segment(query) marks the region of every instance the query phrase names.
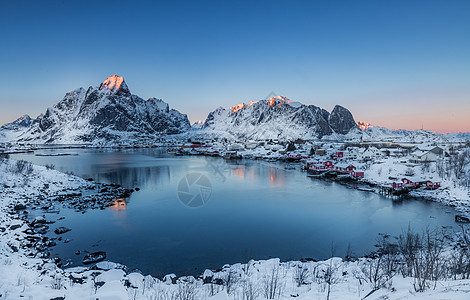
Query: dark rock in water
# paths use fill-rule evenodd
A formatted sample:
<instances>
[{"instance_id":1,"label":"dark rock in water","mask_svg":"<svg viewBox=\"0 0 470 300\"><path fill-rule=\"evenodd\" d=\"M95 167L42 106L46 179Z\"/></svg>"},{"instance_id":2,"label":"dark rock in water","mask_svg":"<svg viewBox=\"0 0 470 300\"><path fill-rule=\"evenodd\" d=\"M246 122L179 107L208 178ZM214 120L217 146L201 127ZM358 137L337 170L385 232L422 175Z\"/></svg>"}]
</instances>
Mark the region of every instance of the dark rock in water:
<instances>
[{"instance_id":1,"label":"dark rock in water","mask_svg":"<svg viewBox=\"0 0 470 300\"><path fill-rule=\"evenodd\" d=\"M37 227L41 227L43 223L44 225L46 222L45 218L41 217L36 217L31 223L32 226Z\"/></svg>"},{"instance_id":2,"label":"dark rock in water","mask_svg":"<svg viewBox=\"0 0 470 300\"><path fill-rule=\"evenodd\" d=\"M92 178L88 178L85 180L90 181L94 181L94 179Z\"/></svg>"},{"instance_id":3,"label":"dark rock in water","mask_svg":"<svg viewBox=\"0 0 470 300\"><path fill-rule=\"evenodd\" d=\"M130 197L133 191L129 190L128 191L127 188L121 196L122 198L126 198Z\"/></svg>"},{"instance_id":4,"label":"dark rock in water","mask_svg":"<svg viewBox=\"0 0 470 300\"><path fill-rule=\"evenodd\" d=\"M470 223L470 218L464 216L456 215L455 216L455 221L461 223Z\"/></svg>"},{"instance_id":5,"label":"dark rock in water","mask_svg":"<svg viewBox=\"0 0 470 300\"><path fill-rule=\"evenodd\" d=\"M56 298L51 298L51 300L65 300L65 297L54 297Z\"/></svg>"},{"instance_id":6,"label":"dark rock in water","mask_svg":"<svg viewBox=\"0 0 470 300\"><path fill-rule=\"evenodd\" d=\"M44 245L47 247L52 247L56 245L56 242L52 240L46 240L45 242L44 240Z\"/></svg>"},{"instance_id":7,"label":"dark rock in water","mask_svg":"<svg viewBox=\"0 0 470 300\"><path fill-rule=\"evenodd\" d=\"M135 191L139 191L141 189L137 187L136 186Z\"/></svg>"},{"instance_id":8,"label":"dark rock in water","mask_svg":"<svg viewBox=\"0 0 470 300\"><path fill-rule=\"evenodd\" d=\"M18 204L14 206L14 210L19 211L17 210L22 210L26 209L26 206L22 204Z\"/></svg>"},{"instance_id":9,"label":"dark rock in water","mask_svg":"<svg viewBox=\"0 0 470 300\"><path fill-rule=\"evenodd\" d=\"M62 234L67 232L71 230L71 229L64 227L59 227L57 228L53 231L57 234Z\"/></svg>"},{"instance_id":10,"label":"dark rock in water","mask_svg":"<svg viewBox=\"0 0 470 300\"><path fill-rule=\"evenodd\" d=\"M14 224L16 225L11 225L10 228L10 230L15 230L21 227L23 225L18 224Z\"/></svg>"},{"instance_id":11,"label":"dark rock in water","mask_svg":"<svg viewBox=\"0 0 470 300\"><path fill-rule=\"evenodd\" d=\"M104 260L105 258L106 260L106 252L102 251L97 251L99 252L95 252L85 255L85 256L82 261L84 265L85 264L89 264L99 262Z\"/></svg>"}]
</instances>

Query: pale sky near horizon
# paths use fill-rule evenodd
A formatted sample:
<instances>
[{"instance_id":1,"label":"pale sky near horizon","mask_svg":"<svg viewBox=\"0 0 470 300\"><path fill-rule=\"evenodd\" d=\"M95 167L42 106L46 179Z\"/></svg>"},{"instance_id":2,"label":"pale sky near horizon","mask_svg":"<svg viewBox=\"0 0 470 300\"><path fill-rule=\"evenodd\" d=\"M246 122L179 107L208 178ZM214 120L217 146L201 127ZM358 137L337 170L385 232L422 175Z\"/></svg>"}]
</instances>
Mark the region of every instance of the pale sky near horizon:
<instances>
[{"instance_id":1,"label":"pale sky near horizon","mask_svg":"<svg viewBox=\"0 0 470 300\"><path fill-rule=\"evenodd\" d=\"M67 91L80 87L97 86L110 75L117 74L124 77L132 93L144 98L157 97L189 116L191 122L205 118L209 112L220 106L229 107L238 103L262 99L272 92L306 104L314 104L330 111L337 103L348 108L357 120L394 129L426 129L439 132L470 132L470 1L462 0L444 1L237 1L42 1L2 0L0 6L0 124L13 121L24 113L34 117L61 100Z\"/></svg>"}]
</instances>

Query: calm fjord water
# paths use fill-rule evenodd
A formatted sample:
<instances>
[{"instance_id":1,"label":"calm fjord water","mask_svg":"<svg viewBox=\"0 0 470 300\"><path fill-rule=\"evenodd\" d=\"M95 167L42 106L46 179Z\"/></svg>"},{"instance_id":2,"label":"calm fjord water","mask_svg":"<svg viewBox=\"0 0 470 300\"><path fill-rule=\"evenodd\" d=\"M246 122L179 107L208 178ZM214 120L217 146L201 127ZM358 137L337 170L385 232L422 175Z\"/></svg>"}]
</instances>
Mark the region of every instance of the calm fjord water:
<instances>
[{"instance_id":1,"label":"calm fjord water","mask_svg":"<svg viewBox=\"0 0 470 300\"><path fill-rule=\"evenodd\" d=\"M196 156L171 156L162 149L114 150L41 150L40 153L73 153L77 156L36 156L32 153L13 155L13 159L24 159L40 165L53 164L58 171L70 171L85 178L92 177L98 182L117 183L129 188L140 187L140 191L133 193L126 203L103 210L90 210L83 214L61 207L59 213L45 215L49 220L59 220L51 225L51 229L61 226L72 228L63 237L71 240L67 243L60 242L52 250L52 254L60 257L71 266L80 265L84 251L106 251L109 259L153 275L176 274L196 274L207 269L218 268L227 263L245 262L250 259L264 259L277 256L283 260L306 258L324 259L331 256L332 245L335 250L335 255L344 256L348 242L356 254L361 255L373 249L378 233L399 234L410 225L417 230L429 227L455 226L453 209L436 203L417 200L392 201L377 194L350 189L338 184L308 178L305 173L295 170L285 170L281 163L269 163L261 161L226 161L222 159ZM200 173L208 178L211 186L210 197L204 206L196 208L187 207L178 198L177 189L180 181L187 173ZM189 192L196 192L193 185Z\"/></svg>"}]
</instances>

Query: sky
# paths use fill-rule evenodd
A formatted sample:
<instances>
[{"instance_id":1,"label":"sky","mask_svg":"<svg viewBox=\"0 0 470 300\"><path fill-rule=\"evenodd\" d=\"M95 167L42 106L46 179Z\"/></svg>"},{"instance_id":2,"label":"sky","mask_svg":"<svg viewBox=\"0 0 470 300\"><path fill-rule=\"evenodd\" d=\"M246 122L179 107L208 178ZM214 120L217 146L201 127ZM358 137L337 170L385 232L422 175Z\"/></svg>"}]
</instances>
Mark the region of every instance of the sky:
<instances>
[{"instance_id":1,"label":"sky","mask_svg":"<svg viewBox=\"0 0 470 300\"><path fill-rule=\"evenodd\" d=\"M25 113L35 117L62 99L66 92L80 87L97 86L111 74L123 76L132 93L144 98L157 97L169 103L171 107L187 114L191 121L204 120L209 112L220 106L229 107L242 102L263 99L272 92L306 104L312 104L331 111L336 104L349 108L356 120L394 129L425 129L440 132L470 132L470 0L422 1L197 1L44 1L0 0L0 124L12 121Z\"/></svg>"}]
</instances>

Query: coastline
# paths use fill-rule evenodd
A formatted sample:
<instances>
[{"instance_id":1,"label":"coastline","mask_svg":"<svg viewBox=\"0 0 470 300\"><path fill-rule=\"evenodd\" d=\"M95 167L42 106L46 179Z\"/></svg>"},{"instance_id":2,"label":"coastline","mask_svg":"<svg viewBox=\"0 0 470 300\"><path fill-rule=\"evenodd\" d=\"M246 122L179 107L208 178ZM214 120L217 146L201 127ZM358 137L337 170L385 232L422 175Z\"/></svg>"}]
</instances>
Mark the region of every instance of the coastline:
<instances>
[{"instance_id":1,"label":"coastline","mask_svg":"<svg viewBox=\"0 0 470 300\"><path fill-rule=\"evenodd\" d=\"M42 294L45 298L64 297L68 299L94 297L117 297L123 299L139 299L136 291L147 297L153 293L177 293L183 288L191 286L191 291L199 295L197 299L237 299L222 282L227 281L227 276L238 275L245 290L264 284L274 270L284 278L294 278L298 269L306 269L310 272L325 272L332 265L337 273L337 281L331 295L343 299L360 299L372 291L368 284L362 283L354 275L367 258L362 258L349 262L335 257L319 262L311 260L282 262L277 259L251 261L244 264L226 265L216 272L207 270L199 277L187 276L177 277L171 273L161 280L148 275L144 276L138 273L127 273L125 266L107 261L99 262L90 267L79 267L64 269L60 268L60 261L55 261L51 258L41 256L42 251L24 247L28 241L26 232L33 224L26 222L23 208L15 210L15 205L33 203L32 198L37 197L45 201L54 201L57 196L74 194L81 189L96 188L96 183L33 164L31 174L9 174L7 167L0 165L3 174L2 179L3 189L0 199L1 206L0 213L2 233L0 239L1 243L0 272L9 275L1 278L0 287L6 295L28 295ZM287 298L293 295L302 299L323 298L325 293L325 283L320 280L298 285L289 280L283 280L282 294L278 297ZM386 296L391 299L413 295L417 299L435 294L410 292L411 278L394 278L394 286L407 287L398 294L387 289L376 291L367 299L375 299ZM461 287L470 284L467 279L460 282L448 281L441 282L440 293L455 289L456 295L465 299L466 291ZM98 209L103 207L99 205L95 207L84 207L83 209ZM48 183L48 188L37 189ZM19 184L23 192L17 193ZM34 234L37 238L42 238L41 234ZM5 182L9 182L9 186L5 187Z\"/></svg>"}]
</instances>

